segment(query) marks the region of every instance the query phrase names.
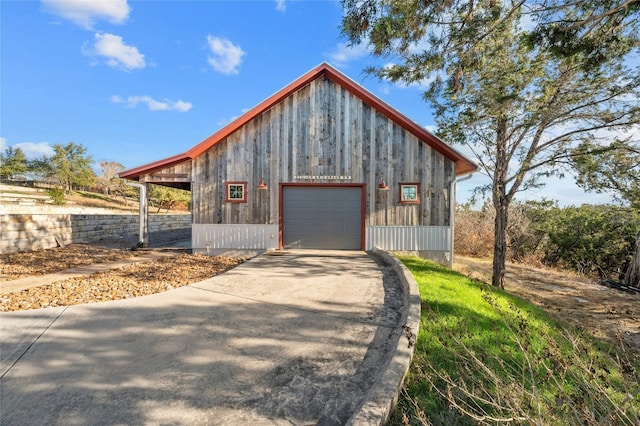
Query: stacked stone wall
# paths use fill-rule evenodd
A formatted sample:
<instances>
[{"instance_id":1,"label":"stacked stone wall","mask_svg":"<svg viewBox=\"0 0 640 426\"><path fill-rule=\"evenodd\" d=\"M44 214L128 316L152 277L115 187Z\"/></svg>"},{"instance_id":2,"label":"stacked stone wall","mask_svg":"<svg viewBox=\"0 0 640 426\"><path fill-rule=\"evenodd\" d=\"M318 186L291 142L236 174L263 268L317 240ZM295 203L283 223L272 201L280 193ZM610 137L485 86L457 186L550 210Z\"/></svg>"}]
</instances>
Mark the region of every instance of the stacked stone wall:
<instances>
[{"instance_id":1,"label":"stacked stone wall","mask_svg":"<svg viewBox=\"0 0 640 426\"><path fill-rule=\"evenodd\" d=\"M59 242L66 244L98 242L103 239L124 238L138 234L139 224L139 215L94 215L72 214L6 214L0 216L0 254L36 250L56 247ZM188 213L178 215L149 215L148 230L151 233L167 230L191 228L191 217Z\"/></svg>"}]
</instances>

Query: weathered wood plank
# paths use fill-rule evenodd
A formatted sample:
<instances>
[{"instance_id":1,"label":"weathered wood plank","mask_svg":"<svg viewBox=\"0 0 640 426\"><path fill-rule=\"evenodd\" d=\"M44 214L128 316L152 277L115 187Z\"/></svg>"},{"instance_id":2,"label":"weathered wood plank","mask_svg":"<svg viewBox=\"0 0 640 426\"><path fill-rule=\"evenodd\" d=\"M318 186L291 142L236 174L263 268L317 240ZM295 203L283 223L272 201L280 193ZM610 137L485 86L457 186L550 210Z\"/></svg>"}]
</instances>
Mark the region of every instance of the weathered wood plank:
<instances>
[{"instance_id":1,"label":"weathered wood plank","mask_svg":"<svg viewBox=\"0 0 640 426\"><path fill-rule=\"evenodd\" d=\"M322 176L352 176L348 182L366 184L366 224L390 226L397 225L440 226L448 224L449 199L445 190L455 174L455 167L441 155L396 124L329 79L324 78L313 81L254 119L200 156L189 166L193 181L193 214L195 223L278 223L279 182L346 182L322 178ZM247 181L248 202L236 204L223 202L226 181ZM421 182L421 205L400 205L399 201L399 182ZM256 186L263 177L269 186L268 191L257 191ZM388 185L390 191L378 191L377 186L383 178ZM297 180L295 176L320 176L313 180ZM182 173L178 168L161 172Z\"/></svg>"}]
</instances>

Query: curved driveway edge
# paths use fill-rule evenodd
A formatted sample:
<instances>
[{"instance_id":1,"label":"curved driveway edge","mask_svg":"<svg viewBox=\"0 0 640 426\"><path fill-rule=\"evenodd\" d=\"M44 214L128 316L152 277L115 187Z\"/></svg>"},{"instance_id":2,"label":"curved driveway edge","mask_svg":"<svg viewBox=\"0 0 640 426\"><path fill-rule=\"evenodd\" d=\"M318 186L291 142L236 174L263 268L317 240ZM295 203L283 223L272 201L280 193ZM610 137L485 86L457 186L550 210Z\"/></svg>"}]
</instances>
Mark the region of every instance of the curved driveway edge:
<instances>
[{"instance_id":1,"label":"curved driveway edge","mask_svg":"<svg viewBox=\"0 0 640 426\"><path fill-rule=\"evenodd\" d=\"M389 401L394 399L405 372L395 378L395 386L387 388L399 364L411 360L402 326L407 321L407 293L389 266L361 252L297 252L276 256L261 255L215 278L160 294L133 299L60 308L0 314L3 372L0 387L2 398L1 424L263 424L380 424L389 413Z\"/></svg>"},{"instance_id":2,"label":"curved driveway edge","mask_svg":"<svg viewBox=\"0 0 640 426\"><path fill-rule=\"evenodd\" d=\"M403 321L404 338L398 340L394 355L389 364L367 396L363 404L349 421L349 425L384 425L388 421L391 411L394 409L406 375L411 365L420 323L421 313L421 304L417 282L406 266L390 253L374 247L372 253L378 256L391 267L400 281L403 293L403 304L404 308Z\"/></svg>"}]
</instances>

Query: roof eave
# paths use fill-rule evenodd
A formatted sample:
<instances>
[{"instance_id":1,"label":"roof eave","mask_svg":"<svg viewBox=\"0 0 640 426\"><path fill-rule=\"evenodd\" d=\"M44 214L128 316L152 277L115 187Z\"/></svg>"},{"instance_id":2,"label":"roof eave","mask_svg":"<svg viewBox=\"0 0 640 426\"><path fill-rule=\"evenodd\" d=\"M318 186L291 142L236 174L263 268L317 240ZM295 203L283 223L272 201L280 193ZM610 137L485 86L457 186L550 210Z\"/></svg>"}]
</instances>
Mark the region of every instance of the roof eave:
<instances>
[{"instance_id":1,"label":"roof eave","mask_svg":"<svg viewBox=\"0 0 640 426\"><path fill-rule=\"evenodd\" d=\"M476 170L477 166L463 155L434 135L378 98L366 89L341 73L326 63L322 63L257 105L238 118L216 132L182 154L122 172L119 176L130 179L139 179L140 175L190 159L194 159L259 115L271 108L285 98L311 82L323 74L332 80L341 85L370 106L393 120L420 139L456 163L456 175L465 174Z\"/></svg>"},{"instance_id":2,"label":"roof eave","mask_svg":"<svg viewBox=\"0 0 640 426\"><path fill-rule=\"evenodd\" d=\"M195 158L222 140L265 111L266 111L288 96L312 81L320 75L327 69L328 65L323 63L308 72L266 99L239 117L186 152L191 158Z\"/></svg>"},{"instance_id":3,"label":"roof eave","mask_svg":"<svg viewBox=\"0 0 640 426\"><path fill-rule=\"evenodd\" d=\"M184 153L173 156L127 170L123 171L117 175L121 178L131 180L139 180L140 176L151 173L154 171L172 166L192 159L193 158Z\"/></svg>"}]
</instances>

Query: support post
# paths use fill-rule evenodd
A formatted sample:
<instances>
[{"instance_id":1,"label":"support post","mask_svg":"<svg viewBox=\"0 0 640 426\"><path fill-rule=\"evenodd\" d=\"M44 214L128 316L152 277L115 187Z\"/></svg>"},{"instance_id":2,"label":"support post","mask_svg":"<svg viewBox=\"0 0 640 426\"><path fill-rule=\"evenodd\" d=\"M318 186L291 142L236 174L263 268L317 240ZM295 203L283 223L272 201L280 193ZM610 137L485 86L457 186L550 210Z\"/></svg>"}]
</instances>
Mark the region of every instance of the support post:
<instances>
[{"instance_id":1,"label":"support post","mask_svg":"<svg viewBox=\"0 0 640 426\"><path fill-rule=\"evenodd\" d=\"M135 182L126 182L127 185L139 188L139 235L138 242L135 248L143 248L148 246L148 211L147 192L147 188L146 184L142 184Z\"/></svg>"}]
</instances>

